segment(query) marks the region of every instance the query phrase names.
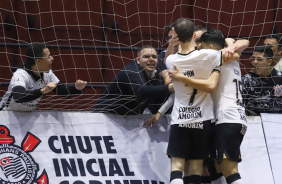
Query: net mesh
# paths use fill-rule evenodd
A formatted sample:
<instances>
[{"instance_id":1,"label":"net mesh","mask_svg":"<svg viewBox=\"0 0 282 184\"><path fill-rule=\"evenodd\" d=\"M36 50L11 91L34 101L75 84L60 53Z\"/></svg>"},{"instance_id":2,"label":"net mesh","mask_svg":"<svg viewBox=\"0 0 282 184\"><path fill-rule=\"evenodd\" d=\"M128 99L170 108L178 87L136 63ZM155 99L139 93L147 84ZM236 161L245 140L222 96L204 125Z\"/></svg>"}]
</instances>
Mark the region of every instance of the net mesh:
<instances>
[{"instance_id":1,"label":"net mesh","mask_svg":"<svg viewBox=\"0 0 282 184\"><path fill-rule=\"evenodd\" d=\"M271 33L281 33L282 27L282 19L281 15L282 7L281 0L234 0L209 0L205 1L195 0L100 0L25 0L7 0L0 3L0 23L0 99L7 90L7 86L12 76L12 71L25 61L26 44L33 42L44 42L54 58L52 69L61 82L68 83L74 83L78 78L87 81L88 85L83 94L67 99L61 98L51 93L45 96L38 105L37 110L81 110L90 111L104 89L121 69L136 58L136 48L146 44L152 45L160 51L167 47L166 37L167 33L166 26L180 17L190 18L197 25L205 25L209 28L216 28L221 30L226 37L250 39L250 47L246 50L251 52L254 46L262 44L265 36ZM250 70L249 53L245 52L242 57L241 68L243 75Z\"/></svg>"}]
</instances>

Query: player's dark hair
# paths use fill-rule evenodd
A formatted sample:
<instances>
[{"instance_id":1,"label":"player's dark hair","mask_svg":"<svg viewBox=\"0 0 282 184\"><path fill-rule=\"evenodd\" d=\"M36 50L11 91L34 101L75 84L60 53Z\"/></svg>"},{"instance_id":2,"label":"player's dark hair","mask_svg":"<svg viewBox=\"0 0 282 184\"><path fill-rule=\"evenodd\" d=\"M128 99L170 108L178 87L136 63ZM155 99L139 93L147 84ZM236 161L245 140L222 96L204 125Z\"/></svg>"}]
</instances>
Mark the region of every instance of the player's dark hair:
<instances>
[{"instance_id":1,"label":"player's dark hair","mask_svg":"<svg viewBox=\"0 0 282 184\"><path fill-rule=\"evenodd\" d=\"M165 30L170 31L171 31L175 24L175 22L173 22L171 23L165 27Z\"/></svg>"},{"instance_id":2,"label":"player's dark hair","mask_svg":"<svg viewBox=\"0 0 282 184\"><path fill-rule=\"evenodd\" d=\"M36 59L38 59L42 58L44 54L43 51L46 47L47 48L45 44L41 43L31 43L33 44L29 44L27 48L26 58L26 62L24 63L28 66L32 66L35 65Z\"/></svg>"},{"instance_id":3,"label":"player's dark hair","mask_svg":"<svg viewBox=\"0 0 282 184\"><path fill-rule=\"evenodd\" d=\"M146 48L152 49L150 48L155 49L153 46L149 45L145 45L141 47L140 47L137 52L137 56L140 57L141 51L144 49L148 49Z\"/></svg>"},{"instance_id":4,"label":"player's dark hair","mask_svg":"<svg viewBox=\"0 0 282 184\"><path fill-rule=\"evenodd\" d=\"M188 19L183 18L179 18L181 19L176 20L174 24L174 27L175 31L177 34L180 42L187 42L191 41L192 37L193 37L194 29L194 23Z\"/></svg>"},{"instance_id":5,"label":"player's dark hair","mask_svg":"<svg viewBox=\"0 0 282 184\"><path fill-rule=\"evenodd\" d=\"M206 32L207 30L207 28L202 25L196 25L194 28L194 32L199 31L201 31Z\"/></svg>"},{"instance_id":6,"label":"player's dark hair","mask_svg":"<svg viewBox=\"0 0 282 184\"><path fill-rule=\"evenodd\" d=\"M273 57L273 52L270 46L264 45L260 46L256 46L254 49L254 52L258 52L263 53L264 57L269 58L267 59L272 59Z\"/></svg>"},{"instance_id":7,"label":"player's dark hair","mask_svg":"<svg viewBox=\"0 0 282 184\"><path fill-rule=\"evenodd\" d=\"M278 49L282 47L282 38L277 34L269 34L269 35L264 38L267 39L275 39L277 41Z\"/></svg>"},{"instance_id":8,"label":"player's dark hair","mask_svg":"<svg viewBox=\"0 0 282 184\"><path fill-rule=\"evenodd\" d=\"M221 31L217 29L213 29L209 30L207 32L203 33L200 39L200 42L203 42L207 44L213 44L216 48L218 50L222 49L223 47L224 49L225 43L225 38Z\"/></svg>"}]
</instances>

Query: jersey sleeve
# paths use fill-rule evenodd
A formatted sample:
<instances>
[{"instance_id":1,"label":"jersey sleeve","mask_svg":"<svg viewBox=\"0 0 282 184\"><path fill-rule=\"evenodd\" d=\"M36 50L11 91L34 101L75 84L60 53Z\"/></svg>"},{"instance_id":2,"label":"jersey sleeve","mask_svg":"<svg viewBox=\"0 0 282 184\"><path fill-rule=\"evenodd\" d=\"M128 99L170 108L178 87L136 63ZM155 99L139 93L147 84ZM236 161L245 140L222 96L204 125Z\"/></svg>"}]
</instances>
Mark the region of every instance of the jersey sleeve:
<instances>
[{"instance_id":1,"label":"jersey sleeve","mask_svg":"<svg viewBox=\"0 0 282 184\"><path fill-rule=\"evenodd\" d=\"M210 61L214 67L214 68L218 66L221 66L223 62L222 52L220 51L212 50L207 51L209 52L209 57Z\"/></svg>"},{"instance_id":2,"label":"jersey sleeve","mask_svg":"<svg viewBox=\"0 0 282 184\"><path fill-rule=\"evenodd\" d=\"M166 60L166 66L168 70L172 70L174 68L173 65L173 55L169 55Z\"/></svg>"},{"instance_id":3,"label":"jersey sleeve","mask_svg":"<svg viewBox=\"0 0 282 184\"><path fill-rule=\"evenodd\" d=\"M171 94L167 100L161 107L158 111L159 112L163 115L169 110L169 108L173 106L175 95L175 93L171 93Z\"/></svg>"},{"instance_id":4,"label":"jersey sleeve","mask_svg":"<svg viewBox=\"0 0 282 184\"><path fill-rule=\"evenodd\" d=\"M19 72L15 72L11 80L11 85L12 87L17 86L21 86L25 88L26 90L26 85L27 81L23 74Z\"/></svg>"},{"instance_id":5,"label":"jersey sleeve","mask_svg":"<svg viewBox=\"0 0 282 184\"><path fill-rule=\"evenodd\" d=\"M51 69L49 72L50 82L55 82L59 83L59 81L60 81L52 71Z\"/></svg>"}]
</instances>

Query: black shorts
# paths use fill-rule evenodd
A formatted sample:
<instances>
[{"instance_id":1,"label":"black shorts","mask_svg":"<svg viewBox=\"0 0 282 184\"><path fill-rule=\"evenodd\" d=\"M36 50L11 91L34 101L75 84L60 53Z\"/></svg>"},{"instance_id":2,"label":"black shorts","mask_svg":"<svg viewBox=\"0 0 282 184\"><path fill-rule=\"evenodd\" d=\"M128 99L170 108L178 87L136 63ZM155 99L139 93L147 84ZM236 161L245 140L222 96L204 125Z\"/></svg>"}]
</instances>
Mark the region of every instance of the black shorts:
<instances>
[{"instance_id":1,"label":"black shorts","mask_svg":"<svg viewBox=\"0 0 282 184\"><path fill-rule=\"evenodd\" d=\"M212 126L210 120L207 121L194 123L185 124L181 124L171 125L170 135L169 140L167 152L168 157L175 157L184 158L188 160L203 159L207 158L209 156L211 145L211 130Z\"/></svg>"},{"instance_id":2,"label":"black shorts","mask_svg":"<svg viewBox=\"0 0 282 184\"><path fill-rule=\"evenodd\" d=\"M244 125L236 123L223 123L215 126L215 132L216 136L215 143L215 152L213 152L212 157L216 159L218 163L222 163L221 162L223 158L227 158L232 161L239 162L241 162L241 159L240 146L242 142L244 136L247 129L248 128Z\"/></svg>"}]
</instances>

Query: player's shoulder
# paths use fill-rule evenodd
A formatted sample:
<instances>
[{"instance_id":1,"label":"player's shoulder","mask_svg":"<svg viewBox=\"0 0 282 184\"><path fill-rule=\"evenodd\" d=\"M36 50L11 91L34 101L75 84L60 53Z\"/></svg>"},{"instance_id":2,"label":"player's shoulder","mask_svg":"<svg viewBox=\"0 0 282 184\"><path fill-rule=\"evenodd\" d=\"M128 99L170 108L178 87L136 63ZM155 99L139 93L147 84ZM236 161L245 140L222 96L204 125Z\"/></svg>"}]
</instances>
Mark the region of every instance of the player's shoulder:
<instances>
[{"instance_id":1,"label":"player's shoulder","mask_svg":"<svg viewBox=\"0 0 282 184\"><path fill-rule=\"evenodd\" d=\"M13 74L13 76L19 76L24 77L28 77L29 75L27 71L21 68L18 68Z\"/></svg>"},{"instance_id":2,"label":"player's shoulder","mask_svg":"<svg viewBox=\"0 0 282 184\"><path fill-rule=\"evenodd\" d=\"M44 74L43 78L45 79L49 79L53 77L54 76L56 76L50 68L49 72L43 72L43 76Z\"/></svg>"},{"instance_id":3,"label":"player's shoulder","mask_svg":"<svg viewBox=\"0 0 282 184\"><path fill-rule=\"evenodd\" d=\"M221 51L219 51L211 49L203 49L199 50L200 55L201 54L206 54L204 53L211 54L216 54L214 55L219 54L221 54Z\"/></svg>"},{"instance_id":4,"label":"player's shoulder","mask_svg":"<svg viewBox=\"0 0 282 184\"><path fill-rule=\"evenodd\" d=\"M171 69L173 63L178 56L178 54L176 53L174 54L169 55L166 59L166 65L168 69Z\"/></svg>"},{"instance_id":5,"label":"player's shoulder","mask_svg":"<svg viewBox=\"0 0 282 184\"><path fill-rule=\"evenodd\" d=\"M178 54L176 53L174 54L170 54L166 59L166 61L168 61L172 60L176 57L178 57Z\"/></svg>"},{"instance_id":6,"label":"player's shoulder","mask_svg":"<svg viewBox=\"0 0 282 184\"><path fill-rule=\"evenodd\" d=\"M55 75L53 71L50 69L49 72L44 72L44 74L49 75Z\"/></svg>"}]
</instances>

